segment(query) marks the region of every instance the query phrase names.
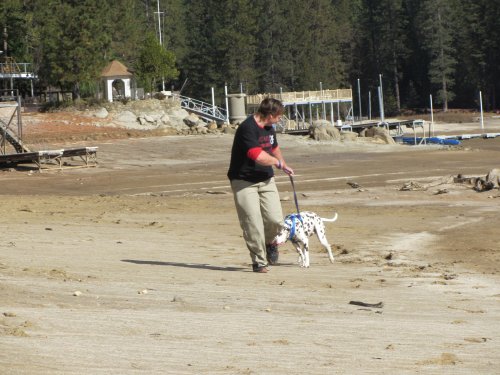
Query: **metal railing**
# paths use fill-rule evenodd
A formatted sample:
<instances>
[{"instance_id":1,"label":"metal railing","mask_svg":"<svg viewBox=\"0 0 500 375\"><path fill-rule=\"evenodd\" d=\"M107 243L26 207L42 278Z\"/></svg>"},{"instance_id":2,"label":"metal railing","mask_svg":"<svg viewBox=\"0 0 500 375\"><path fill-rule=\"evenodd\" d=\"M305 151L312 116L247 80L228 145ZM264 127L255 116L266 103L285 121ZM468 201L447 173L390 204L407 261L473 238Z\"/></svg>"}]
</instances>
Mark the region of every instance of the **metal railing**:
<instances>
[{"instance_id":1,"label":"metal railing","mask_svg":"<svg viewBox=\"0 0 500 375\"><path fill-rule=\"evenodd\" d=\"M176 95L175 98L179 100L181 107L185 109L189 112L194 113L203 118L209 121L227 121L227 113L226 109L192 98L179 95Z\"/></svg>"},{"instance_id":2,"label":"metal railing","mask_svg":"<svg viewBox=\"0 0 500 375\"><path fill-rule=\"evenodd\" d=\"M21 99L16 88L16 90L0 90L0 98L6 91L10 95L14 96L14 100L0 101L0 154L7 154L7 143L11 145L17 153L29 152L30 150L23 144L22 137L21 101Z\"/></svg>"},{"instance_id":3,"label":"metal railing","mask_svg":"<svg viewBox=\"0 0 500 375\"><path fill-rule=\"evenodd\" d=\"M352 101L352 89L338 89L334 90L326 89L324 90L314 91L287 92L250 95L246 96L247 104L252 105L259 105L262 100L266 97L272 97L281 100L285 105L291 103L306 103L337 102L348 102Z\"/></svg>"},{"instance_id":4,"label":"metal railing","mask_svg":"<svg viewBox=\"0 0 500 375\"><path fill-rule=\"evenodd\" d=\"M35 74L31 68L32 63L24 63L8 62L6 63L0 63L0 77L9 78L35 78Z\"/></svg>"}]
</instances>

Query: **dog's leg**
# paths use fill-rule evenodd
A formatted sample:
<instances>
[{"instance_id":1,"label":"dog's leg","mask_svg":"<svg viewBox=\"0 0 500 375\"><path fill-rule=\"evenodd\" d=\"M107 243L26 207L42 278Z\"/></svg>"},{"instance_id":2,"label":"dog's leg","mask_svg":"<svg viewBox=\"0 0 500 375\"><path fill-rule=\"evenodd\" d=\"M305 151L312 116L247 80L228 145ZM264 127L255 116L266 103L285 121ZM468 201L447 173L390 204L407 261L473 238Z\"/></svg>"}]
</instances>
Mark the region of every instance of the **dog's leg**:
<instances>
[{"instance_id":1,"label":"dog's leg","mask_svg":"<svg viewBox=\"0 0 500 375\"><path fill-rule=\"evenodd\" d=\"M304 248L304 254L305 258L304 265L305 268L309 268L310 266L310 262L309 251L307 247L305 250Z\"/></svg>"},{"instance_id":2,"label":"dog's leg","mask_svg":"<svg viewBox=\"0 0 500 375\"><path fill-rule=\"evenodd\" d=\"M302 267L304 267L304 252L303 254L301 243L300 243L296 241L292 241L293 244L298 254L298 264Z\"/></svg>"},{"instance_id":3,"label":"dog's leg","mask_svg":"<svg viewBox=\"0 0 500 375\"><path fill-rule=\"evenodd\" d=\"M334 257L332 252L331 247L326 237L325 231L325 227L322 221L316 227L316 233L320 242L325 249L327 250L330 262L334 264Z\"/></svg>"},{"instance_id":4,"label":"dog's leg","mask_svg":"<svg viewBox=\"0 0 500 375\"><path fill-rule=\"evenodd\" d=\"M320 239L321 244L324 246L328 253L329 259L331 263L334 263L334 257L332 252L331 247L325 237L323 242Z\"/></svg>"},{"instance_id":5,"label":"dog's leg","mask_svg":"<svg viewBox=\"0 0 500 375\"><path fill-rule=\"evenodd\" d=\"M303 254L304 258L303 267L308 268L309 268L310 264L309 249L308 243L308 239L306 238L303 244Z\"/></svg>"}]
</instances>

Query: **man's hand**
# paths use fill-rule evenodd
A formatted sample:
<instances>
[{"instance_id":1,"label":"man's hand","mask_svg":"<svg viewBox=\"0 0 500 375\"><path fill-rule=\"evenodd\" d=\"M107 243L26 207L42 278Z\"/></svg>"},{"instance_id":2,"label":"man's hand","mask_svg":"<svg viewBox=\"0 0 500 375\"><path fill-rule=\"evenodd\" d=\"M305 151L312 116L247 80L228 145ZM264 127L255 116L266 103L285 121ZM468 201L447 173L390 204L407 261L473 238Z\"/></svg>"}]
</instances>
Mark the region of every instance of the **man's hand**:
<instances>
[{"instance_id":1,"label":"man's hand","mask_svg":"<svg viewBox=\"0 0 500 375\"><path fill-rule=\"evenodd\" d=\"M294 174L293 169L287 166L284 160L277 158L276 159L275 167L279 169L282 169L285 173L289 175L293 175Z\"/></svg>"},{"instance_id":2,"label":"man's hand","mask_svg":"<svg viewBox=\"0 0 500 375\"><path fill-rule=\"evenodd\" d=\"M294 175L294 173L293 169L286 165L286 164L283 160L282 163L282 168L281 168L286 174L290 175Z\"/></svg>"}]
</instances>

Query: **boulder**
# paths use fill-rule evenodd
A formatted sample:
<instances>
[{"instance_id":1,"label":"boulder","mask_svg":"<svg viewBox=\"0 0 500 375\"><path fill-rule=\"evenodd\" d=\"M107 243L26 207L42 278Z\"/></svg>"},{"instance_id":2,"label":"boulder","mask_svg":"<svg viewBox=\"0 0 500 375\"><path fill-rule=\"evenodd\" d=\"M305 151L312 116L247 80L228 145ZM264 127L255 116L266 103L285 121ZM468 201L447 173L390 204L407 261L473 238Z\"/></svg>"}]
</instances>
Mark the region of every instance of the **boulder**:
<instances>
[{"instance_id":1,"label":"boulder","mask_svg":"<svg viewBox=\"0 0 500 375\"><path fill-rule=\"evenodd\" d=\"M309 129L309 133L312 138L318 141L333 140L340 140L341 138L339 130L328 121L324 120L315 120Z\"/></svg>"},{"instance_id":2,"label":"boulder","mask_svg":"<svg viewBox=\"0 0 500 375\"><path fill-rule=\"evenodd\" d=\"M106 109L107 108L102 107L98 109L98 110L94 112L93 116L99 118L103 119L108 117L109 113Z\"/></svg>"},{"instance_id":3,"label":"boulder","mask_svg":"<svg viewBox=\"0 0 500 375\"><path fill-rule=\"evenodd\" d=\"M225 134L235 134L236 130L235 128L228 126L224 127L223 126L222 132Z\"/></svg>"},{"instance_id":4,"label":"boulder","mask_svg":"<svg viewBox=\"0 0 500 375\"><path fill-rule=\"evenodd\" d=\"M396 144L396 143L392 137L387 129L382 127L373 127L365 130L367 131L364 133L366 137L372 137L380 140L387 144Z\"/></svg>"},{"instance_id":5,"label":"boulder","mask_svg":"<svg viewBox=\"0 0 500 375\"><path fill-rule=\"evenodd\" d=\"M210 130L216 130L218 128L217 123L213 122L211 122L207 125L207 129Z\"/></svg>"},{"instance_id":6,"label":"boulder","mask_svg":"<svg viewBox=\"0 0 500 375\"><path fill-rule=\"evenodd\" d=\"M136 123L137 121L137 117L133 112L129 111L123 111L121 112L120 112L115 116L115 120L119 122L126 123Z\"/></svg>"},{"instance_id":7,"label":"boulder","mask_svg":"<svg viewBox=\"0 0 500 375\"><path fill-rule=\"evenodd\" d=\"M202 125L198 125L196 128L196 132L199 134L207 134L208 132L208 131L207 127L206 127Z\"/></svg>"},{"instance_id":8,"label":"boulder","mask_svg":"<svg viewBox=\"0 0 500 375\"><path fill-rule=\"evenodd\" d=\"M485 178L478 178L476 179L474 189L479 192L491 190L496 188L496 189L500 188L500 169L495 168L489 171Z\"/></svg>"},{"instance_id":9,"label":"boulder","mask_svg":"<svg viewBox=\"0 0 500 375\"><path fill-rule=\"evenodd\" d=\"M342 142L343 141L356 141L357 137L358 139L358 135L356 132L352 132L346 131L340 133Z\"/></svg>"},{"instance_id":10,"label":"boulder","mask_svg":"<svg viewBox=\"0 0 500 375\"><path fill-rule=\"evenodd\" d=\"M144 116L144 120L149 123L154 123L156 122L154 117L152 115L146 114Z\"/></svg>"},{"instance_id":11,"label":"boulder","mask_svg":"<svg viewBox=\"0 0 500 375\"><path fill-rule=\"evenodd\" d=\"M187 126L191 128L197 126L199 121L199 117L194 114L189 114L188 116L183 119L183 121Z\"/></svg>"},{"instance_id":12,"label":"boulder","mask_svg":"<svg viewBox=\"0 0 500 375\"><path fill-rule=\"evenodd\" d=\"M160 120L162 124L167 125L170 123L170 116L168 114L164 114L160 119Z\"/></svg>"},{"instance_id":13,"label":"boulder","mask_svg":"<svg viewBox=\"0 0 500 375\"><path fill-rule=\"evenodd\" d=\"M190 114L184 109L180 107L173 107L168 113L171 119L177 119L181 121Z\"/></svg>"}]
</instances>

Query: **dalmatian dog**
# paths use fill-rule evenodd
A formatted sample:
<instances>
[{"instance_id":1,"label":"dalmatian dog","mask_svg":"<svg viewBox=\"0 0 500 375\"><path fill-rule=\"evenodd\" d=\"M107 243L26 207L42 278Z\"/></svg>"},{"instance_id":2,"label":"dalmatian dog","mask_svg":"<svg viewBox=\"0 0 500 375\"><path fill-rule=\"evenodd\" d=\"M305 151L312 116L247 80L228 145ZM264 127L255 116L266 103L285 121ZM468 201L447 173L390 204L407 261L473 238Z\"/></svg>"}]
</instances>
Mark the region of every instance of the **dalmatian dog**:
<instances>
[{"instance_id":1,"label":"dalmatian dog","mask_svg":"<svg viewBox=\"0 0 500 375\"><path fill-rule=\"evenodd\" d=\"M309 237L316 233L320 242L327 251L331 263L335 262L332 251L325 234L325 227L324 222L333 222L337 220L338 216L337 212L332 219L322 218L315 213L306 211L299 214L292 214L285 217L283 226L279 233L273 240L273 244L278 246L285 243L289 239L296 249L299 255L299 266L307 268L310 266L309 253Z\"/></svg>"}]
</instances>

